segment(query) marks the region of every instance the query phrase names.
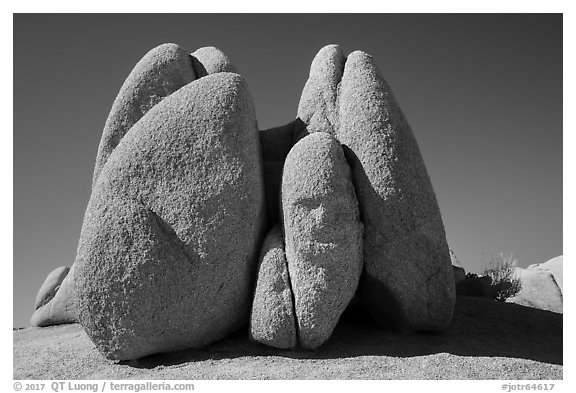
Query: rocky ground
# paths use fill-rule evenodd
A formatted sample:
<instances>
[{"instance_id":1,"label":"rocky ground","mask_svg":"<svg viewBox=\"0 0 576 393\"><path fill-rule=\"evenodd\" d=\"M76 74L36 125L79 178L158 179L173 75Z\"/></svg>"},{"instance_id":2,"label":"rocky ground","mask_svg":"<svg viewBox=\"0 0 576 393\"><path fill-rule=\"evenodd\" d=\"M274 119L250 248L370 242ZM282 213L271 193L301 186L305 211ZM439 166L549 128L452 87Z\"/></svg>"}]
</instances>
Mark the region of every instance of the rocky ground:
<instances>
[{"instance_id":1,"label":"rocky ground","mask_svg":"<svg viewBox=\"0 0 576 393\"><path fill-rule=\"evenodd\" d=\"M17 330L13 334L14 379L270 379L559 379L563 379L562 314L472 297L459 297L453 322L449 330L441 334L426 333L406 335L376 328L360 309L353 309L346 311L330 339L314 352L279 350L251 343L246 328L206 348L152 356L133 361L111 362L101 356L80 326L76 324Z\"/></svg>"}]
</instances>

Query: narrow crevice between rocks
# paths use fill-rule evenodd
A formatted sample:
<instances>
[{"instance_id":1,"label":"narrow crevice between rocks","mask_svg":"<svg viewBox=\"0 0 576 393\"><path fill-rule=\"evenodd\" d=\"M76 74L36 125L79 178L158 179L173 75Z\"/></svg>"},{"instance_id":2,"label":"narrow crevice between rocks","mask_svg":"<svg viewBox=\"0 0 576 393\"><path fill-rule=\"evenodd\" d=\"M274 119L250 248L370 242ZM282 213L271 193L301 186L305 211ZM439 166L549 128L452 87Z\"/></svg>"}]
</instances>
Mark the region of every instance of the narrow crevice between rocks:
<instances>
[{"instance_id":1,"label":"narrow crevice between rocks","mask_svg":"<svg viewBox=\"0 0 576 393\"><path fill-rule=\"evenodd\" d=\"M55 297L57 293L60 288L61 284L59 284L51 290L45 297L43 301L36 307L36 311L37 310L41 308L50 302L51 302L54 297ZM66 277L67 276L63 277L66 278Z\"/></svg>"},{"instance_id":2,"label":"narrow crevice between rocks","mask_svg":"<svg viewBox=\"0 0 576 393\"><path fill-rule=\"evenodd\" d=\"M291 301L293 316L293 320L295 325L296 343L294 350L300 346L300 336L298 318L296 311L296 305L292 282L286 251L286 242L284 241L285 266L288 277L288 288L290 292L291 297Z\"/></svg>"},{"instance_id":3,"label":"narrow crevice between rocks","mask_svg":"<svg viewBox=\"0 0 576 393\"><path fill-rule=\"evenodd\" d=\"M335 120L334 118L335 124L329 119L329 122L333 132L334 137L338 140L338 136L340 128L340 104L341 88L342 80L344 75L345 65L347 61L347 56L344 56L343 60L340 65L340 78L336 86L336 96L334 102Z\"/></svg>"}]
</instances>

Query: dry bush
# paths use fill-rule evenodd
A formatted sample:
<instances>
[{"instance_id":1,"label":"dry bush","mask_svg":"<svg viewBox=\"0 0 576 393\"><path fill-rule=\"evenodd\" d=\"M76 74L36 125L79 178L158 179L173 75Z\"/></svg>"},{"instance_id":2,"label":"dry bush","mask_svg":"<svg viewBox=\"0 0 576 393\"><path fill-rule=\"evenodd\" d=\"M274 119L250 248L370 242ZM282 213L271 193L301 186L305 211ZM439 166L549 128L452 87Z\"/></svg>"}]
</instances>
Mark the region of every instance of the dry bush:
<instances>
[{"instance_id":1,"label":"dry bush","mask_svg":"<svg viewBox=\"0 0 576 393\"><path fill-rule=\"evenodd\" d=\"M501 254L491 254L487 257L483 256L484 263L485 267L483 275L491 278L492 282L490 288L490 297L498 301L503 301L517 294L521 289L521 282L516 276L514 271L517 263L512 254L508 257Z\"/></svg>"}]
</instances>

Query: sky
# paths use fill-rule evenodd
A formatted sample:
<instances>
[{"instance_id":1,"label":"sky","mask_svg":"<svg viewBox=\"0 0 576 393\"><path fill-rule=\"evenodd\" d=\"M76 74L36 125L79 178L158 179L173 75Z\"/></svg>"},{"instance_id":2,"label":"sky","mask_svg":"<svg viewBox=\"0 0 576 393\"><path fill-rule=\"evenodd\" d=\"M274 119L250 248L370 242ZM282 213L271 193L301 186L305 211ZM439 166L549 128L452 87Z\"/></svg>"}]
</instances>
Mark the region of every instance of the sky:
<instances>
[{"instance_id":1,"label":"sky","mask_svg":"<svg viewBox=\"0 0 576 393\"><path fill-rule=\"evenodd\" d=\"M562 149L563 145L562 102L563 85L562 14L240 14L232 15L164 14L78 15L70 14L14 15L13 63L13 326L29 326L36 294L46 275L56 267L73 264L86 205L89 199L94 162L104 124L117 92L133 67L147 51L165 42L177 43L191 52L203 46L216 46L228 55L247 81L253 96L260 130L294 121L311 61L320 48L328 44L339 44L346 54L359 49L372 55L402 108L418 142L437 197L448 240L466 271L479 273L484 269L483 255L495 253L513 254L521 267L542 262L563 254L562 231Z\"/></svg>"}]
</instances>

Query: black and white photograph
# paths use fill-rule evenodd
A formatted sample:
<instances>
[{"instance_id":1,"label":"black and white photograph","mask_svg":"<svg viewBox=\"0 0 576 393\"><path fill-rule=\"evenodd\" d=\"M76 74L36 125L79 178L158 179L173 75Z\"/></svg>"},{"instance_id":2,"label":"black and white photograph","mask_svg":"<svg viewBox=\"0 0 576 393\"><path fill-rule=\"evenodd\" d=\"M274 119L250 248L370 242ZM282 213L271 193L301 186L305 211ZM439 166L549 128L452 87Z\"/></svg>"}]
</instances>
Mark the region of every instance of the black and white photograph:
<instances>
[{"instance_id":1,"label":"black and white photograph","mask_svg":"<svg viewBox=\"0 0 576 393\"><path fill-rule=\"evenodd\" d=\"M457 13L143 13L131 13L13 13L12 82L12 198L12 380L8 388L31 390L35 381L47 381L44 391L53 391L52 381L71 381L59 391L88 390L104 381L146 381L139 390L205 390L198 381L233 380L319 381L352 380L388 381L494 380L493 391L552 390L570 376L564 372L563 209L564 21L563 12ZM134 385L108 384L106 390L135 390Z\"/></svg>"}]
</instances>

